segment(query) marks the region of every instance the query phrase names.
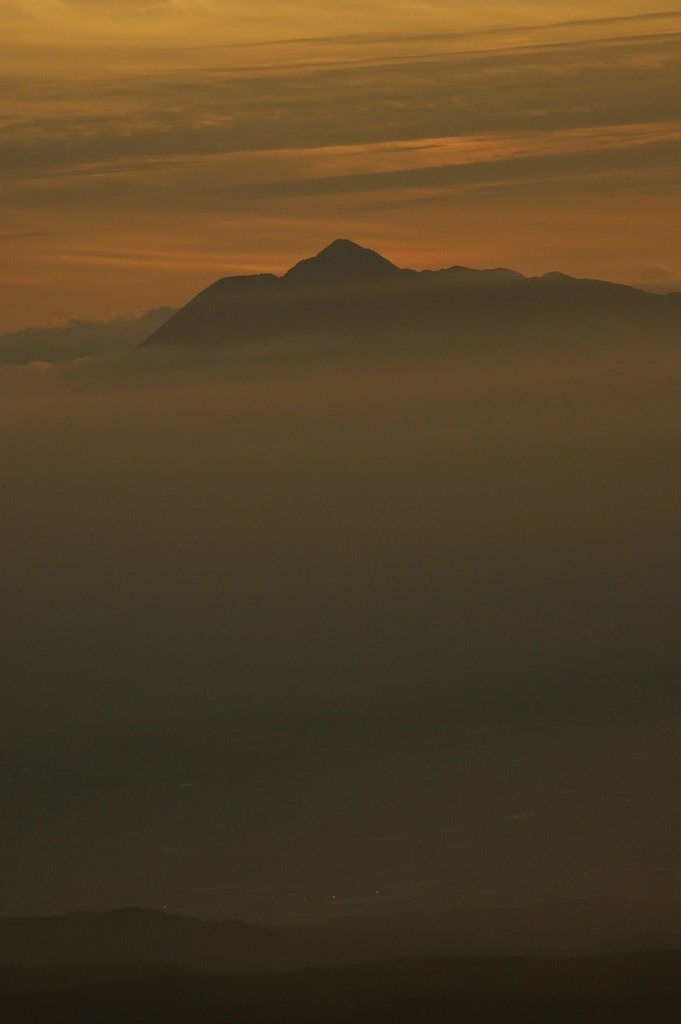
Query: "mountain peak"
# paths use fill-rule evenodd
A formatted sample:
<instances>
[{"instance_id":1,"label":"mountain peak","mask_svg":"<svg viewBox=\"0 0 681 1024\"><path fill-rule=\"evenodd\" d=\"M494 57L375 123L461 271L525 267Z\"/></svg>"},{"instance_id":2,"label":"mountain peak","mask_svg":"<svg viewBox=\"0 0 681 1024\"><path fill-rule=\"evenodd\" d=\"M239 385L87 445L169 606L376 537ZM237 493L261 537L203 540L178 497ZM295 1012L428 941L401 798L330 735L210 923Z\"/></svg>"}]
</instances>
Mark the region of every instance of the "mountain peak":
<instances>
[{"instance_id":1,"label":"mountain peak","mask_svg":"<svg viewBox=\"0 0 681 1024\"><path fill-rule=\"evenodd\" d=\"M375 251L361 246L348 239L339 238L323 249L315 256L301 261L294 266L283 276L287 279L310 280L356 277L372 278L400 273L400 269Z\"/></svg>"}]
</instances>

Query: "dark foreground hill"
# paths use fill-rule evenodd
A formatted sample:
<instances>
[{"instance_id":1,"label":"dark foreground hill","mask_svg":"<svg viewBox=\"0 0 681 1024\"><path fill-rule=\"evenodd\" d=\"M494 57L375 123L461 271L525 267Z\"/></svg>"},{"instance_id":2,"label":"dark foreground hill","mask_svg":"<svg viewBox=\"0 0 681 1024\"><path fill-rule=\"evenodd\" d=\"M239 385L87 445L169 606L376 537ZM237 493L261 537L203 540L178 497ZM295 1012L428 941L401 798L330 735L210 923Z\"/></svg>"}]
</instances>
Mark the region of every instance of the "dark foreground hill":
<instances>
[{"instance_id":1,"label":"dark foreground hill","mask_svg":"<svg viewBox=\"0 0 681 1024\"><path fill-rule=\"evenodd\" d=\"M399 268L377 253L340 238L312 258L301 261L281 277L270 274L223 278L205 289L155 331L141 345L180 345L198 348L228 348L287 340L338 338L362 348L389 345L393 348L443 344L456 350L551 341L551 345L651 339L677 339L681 333L681 293L654 295L628 286L572 278L555 272L531 279L507 269L477 270L456 266L436 271L420 271Z\"/></svg>"},{"instance_id":2,"label":"dark foreground hill","mask_svg":"<svg viewBox=\"0 0 681 1024\"><path fill-rule=\"evenodd\" d=\"M176 915L133 908L114 912L69 914L50 918L0 920L0 1019L14 1024L104 1022L114 1023L175 1021L205 1024L230 1020L245 1024L325 1021L334 1024L393 1021L524 1021L651 1022L676 1020L681 992L681 950L652 946L643 938L639 949L580 956L462 955L402 955L397 946L366 942L331 943L285 929L258 928L233 921L194 920Z\"/></svg>"},{"instance_id":3,"label":"dark foreground hill","mask_svg":"<svg viewBox=\"0 0 681 1024\"><path fill-rule=\"evenodd\" d=\"M125 976L153 965L155 974L173 964L173 970L227 973L255 971L281 971L338 966L366 961L474 956L614 955L640 953L664 949L681 952L678 908L672 904L663 915L655 908L658 931L644 931L652 909L635 904L623 909L622 919L615 918L607 901L586 901L583 906L552 904L535 908L535 913L516 908L496 908L490 914L459 907L455 913L438 916L417 914L353 915L333 919L301 920L266 927L232 919L214 920L137 907L106 911L71 912L55 916L0 918L0 969L20 972L37 972L52 984L69 964L91 977ZM602 933L594 919L599 914L606 923Z\"/></svg>"},{"instance_id":4,"label":"dark foreground hill","mask_svg":"<svg viewBox=\"0 0 681 1024\"><path fill-rule=\"evenodd\" d=\"M338 1024L369 1022L475 1021L582 1022L628 1024L677 1020L681 986L681 954L660 952L591 958L551 960L516 957L411 959L278 974L224 975L172 974L90 984L84 979L63 991L10 991L7 984L0 1005L3 1018L13 1024L101 1022L191 1022L195 1024L232 1020L243 1024L323 1021Z\"/></svg>"}]
</instances>

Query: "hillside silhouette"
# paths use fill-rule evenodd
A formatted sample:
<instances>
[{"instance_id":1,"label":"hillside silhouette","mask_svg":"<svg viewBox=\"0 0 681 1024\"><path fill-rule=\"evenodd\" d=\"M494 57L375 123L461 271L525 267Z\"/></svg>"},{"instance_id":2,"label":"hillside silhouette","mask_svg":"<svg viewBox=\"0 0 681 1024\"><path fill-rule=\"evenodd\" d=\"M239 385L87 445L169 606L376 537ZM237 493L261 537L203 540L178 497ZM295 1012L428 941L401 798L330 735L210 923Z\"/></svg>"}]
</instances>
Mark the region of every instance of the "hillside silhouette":
<instances>
[{"instance_id":1,"label":"hillside silhouette","mask_svg":"<svg viewBox=\"0 0 681 1024\"><path fill-rule=\"evenodd\" d=\"M297 971L283 974L201 974L168 970L165 976L150 971L125 978L94 979L73 974L69 986L31 982L29 976L4 977L0 1009L12 1024L32 1024L37 1021L68 1022L191 1021L195 1024L231 1020L242 1022L310 1022L322 1020L339 1024L364 1021L496 1021L589 1022L626 1024L675 1021L681 992L681 954L662 952L555 960L521 957L400 959L383 963L371 962L335 968Z\"/></svg>"},{"instance_id":2,"label":"hillside silhouette","mask_svg":"<svg viewBox=\"0 0 681 1024\"><path fill-rule=\"evenodd\" d=\"M560 343L615 341L645 338L676 338L681 327L681 293L654 295L629 286L572 277L555 272L531 278L504 268L477 270L455 265L438 271L401 269L379 254L345 239L337 239L315 256L299 262L282 276L263 274L222 278L201 292L144 340L141 345L180 345L199 348L241 347L247 344L340 335L346 343L403 345L446 344L448 348L541 342Z\"/></svg>"},{"instance_id":3,"label":"hillside silhouette","mask_svg":"<svg viewBox=\"0 0 681 1024\"><path fill-rule=\"evenodd\" d=\"M52 917L0 919L0 1015L13 1024L29 1024L46 1019L55 1022L192 1021L199 1024L230 1019L248 1022L377 1021L503 1020L590 1021L672 1021L681 991L681 948L671 935L647 936L578 955L474 950L475 940L469 939L469 951L453 952L451 936L413 932L392 938L356 923L347 933L309 929L256 927L237 921L198 920L174 914L133 907L115 911L70 913Z\"/></svg>"}]
</instances>

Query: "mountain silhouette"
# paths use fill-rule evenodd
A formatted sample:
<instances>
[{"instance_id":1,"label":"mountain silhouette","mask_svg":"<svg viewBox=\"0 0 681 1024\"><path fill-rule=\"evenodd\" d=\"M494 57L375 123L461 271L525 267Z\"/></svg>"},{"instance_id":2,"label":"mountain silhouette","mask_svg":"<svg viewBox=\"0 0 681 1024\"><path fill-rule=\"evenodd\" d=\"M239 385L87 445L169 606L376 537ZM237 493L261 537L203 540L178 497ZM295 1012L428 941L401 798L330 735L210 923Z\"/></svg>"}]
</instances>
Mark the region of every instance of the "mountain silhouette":
<instances>
[{"instance_id":1,"label":"mountain silhouette","mask_svg":"<svg viewBox=\"0 0 681 1024\"><path fill-rule=\"evenodd\" d=\"M373 250L362 247L347 239L337 239L315 256L301 261L284 274L284 279L290 282L322 281L331 279L366 278L379 278L392 277L404 273L398 267Z\"/></svg>"},{"instance_id":2,"label":"mountain silhouette","mask_svg":"<svg viewBox=\"0 0 681 1024\"><path fill-rule=\"evenodd\" d=\"M192 348L232 348L257 343L330 336L363 347L435 344L458 348L536 343L590 344L651 337L677 339L681 326L681 293L654 295L626 285L571 277L555 272L530 278L502 267L483 271L455 265L438 271L401 269L378 253L346 239L337 239L315 256L302 260L281 276L262 274L222 278L201 292L152 333L141 345L180 345Z\"/></svg>"},{"instance_id":3,"label":"mountain silhouette","mask_svg":"<svg viewBox=\"0 0 681 1024\"><path fill-rule=\"evenodd\" d=\"M515 956L402 957L322 967L273 972L262 968L250 972L214 971L174 964L132 963L125 970L116 965L91 966L65 963L58 968L15 971L0 968L0 1014L11 1024L74 1024L187 1021L197 1024L224 1024L225 1020L248 1024L309 1024L323 1020L329 1024L355 1024L362 1021L390 1024L439 1024L447 1020L584 1022L588 1024L638 1024L642 1021L671 1024L677 1020L681 985L681 958L677 951L660 950L620 955L559 958Z\"/></svg>"}]
</instances>

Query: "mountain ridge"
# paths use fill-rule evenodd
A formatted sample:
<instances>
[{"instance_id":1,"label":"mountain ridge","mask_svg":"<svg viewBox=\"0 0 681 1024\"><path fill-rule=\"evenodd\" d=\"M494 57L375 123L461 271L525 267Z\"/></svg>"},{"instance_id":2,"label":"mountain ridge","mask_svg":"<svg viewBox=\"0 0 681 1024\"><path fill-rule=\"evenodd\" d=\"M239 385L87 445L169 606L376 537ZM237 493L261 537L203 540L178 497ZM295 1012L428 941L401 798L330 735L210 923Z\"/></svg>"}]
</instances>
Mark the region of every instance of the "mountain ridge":
<instances>
[{"instance_id":1,"label":"mountain ridge","mask_svg":"<svg viewBox=\"0 0 681 1024\"><path fill-rule=\"evenodd\" d=\"M588 337L591 330L631 337L656 331L681 333L681 293L657 295L618 283L570 277L555 270L534 278L503 267L479 270L456 265L435 270L416 270L398 267L380 254L348 239L337 239L314 256L300 261L282 275L264 274L224 277L205 288L146 338L139 346L176 345L193 348L229 348L284 339L326 336L339 337L348 342L413 341L486 344L490 339L496 344L502 337L539 339L548 332L552 338Z\"/></svg>"},{"instance_id":2,"label":"mountain ridge","mask_svg":"<svg viewBox=\"0 0 681 1024\"><path fill-rule=\"evenodd\" d=\"M223 968L230 961L242 967L260 957L272 967L302 960L333 962L336 953L359 948L380 958L388 951L393 955L537 956L542 948L547 955L606 955L665 948L681 951L681 907L669 907L666 920L652 923L650 907L634 904L628 910L633 919L614 928L610 934L594 936L586 928L580 939L564 936L562 942L548 941L542 930L524 935L516 914L495 919L496 934L482 915L477 915L477 932L470 916L458 912L449 917L387 917L325 921L301 920L269 925L252 923L236 918L194 917L184 913L138 906L98 910L78 910L48 915L0 917L0 964L9 967L45 966L64 963L185 962ZM565 921L564 908L551 905L543 909L555 921ZM588 913L607 912L607 903L586 906ZM322 954L322 944L332 953L330 958Z\"/></svg>"},{"instance_id":3,"label":"mountain ridge","mask_svg":"<svg viewBox=\"0 0 681 1024\"><path fill-rule=\"evenodd\" d=\"M620 1024L637 1024L641 1021L674 1022L679 1012L672 1010L681 991L679 950L652 950L643 952L551 957L519 955L410 955L273 971L264 965L248 971L212 970L180 963L138 963L123 967L111 964L94 967L72 964L23 971L0 969L0 1009L13 1024L51 1020L55 1024L100 1021L108 1022L191 1020L199 1024L217 1024L229 1019L252 1024L293 1024L323 1020L343 1024L364 1020L402 1022L462 1019L489 1020L616 1021Z\"/></svg>"}]
</instances>

